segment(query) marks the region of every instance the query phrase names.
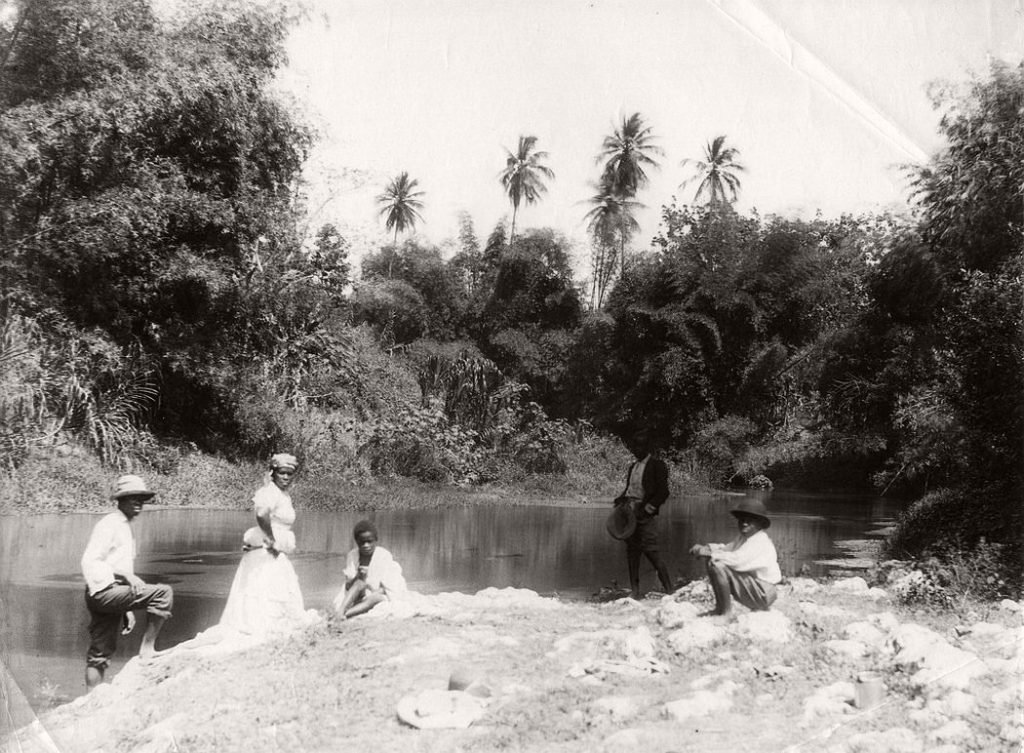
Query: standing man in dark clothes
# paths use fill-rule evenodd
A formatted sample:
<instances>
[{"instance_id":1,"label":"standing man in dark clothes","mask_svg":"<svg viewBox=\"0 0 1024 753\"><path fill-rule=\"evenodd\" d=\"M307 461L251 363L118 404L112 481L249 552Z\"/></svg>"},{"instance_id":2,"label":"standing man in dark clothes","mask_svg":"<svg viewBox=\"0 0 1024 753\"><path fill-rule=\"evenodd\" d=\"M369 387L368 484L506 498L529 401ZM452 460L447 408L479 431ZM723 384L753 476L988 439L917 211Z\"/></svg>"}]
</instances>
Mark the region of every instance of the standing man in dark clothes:
<instances>
[{"instance_id":1,"label":"standing man in dark clothes","mask_svg":"<svg viewBox=\"0 0 1024 753\"><path fill-rule=\"evenodd\" d=\"M640 599L640 562L642 554L646 556L657 572L662 587L666 594L673 591L668 569L659 555L657 524L657 516L662 505L669 496L668 469L664 461L652 454L652 442L649 434L645 429L635 433L628 445L637 460L628 468L625 492L615 500L615 505L628 505L636 519L636 527L633 533L625 539L631 592L634 599Z\"/></svg>"}]
</instances>

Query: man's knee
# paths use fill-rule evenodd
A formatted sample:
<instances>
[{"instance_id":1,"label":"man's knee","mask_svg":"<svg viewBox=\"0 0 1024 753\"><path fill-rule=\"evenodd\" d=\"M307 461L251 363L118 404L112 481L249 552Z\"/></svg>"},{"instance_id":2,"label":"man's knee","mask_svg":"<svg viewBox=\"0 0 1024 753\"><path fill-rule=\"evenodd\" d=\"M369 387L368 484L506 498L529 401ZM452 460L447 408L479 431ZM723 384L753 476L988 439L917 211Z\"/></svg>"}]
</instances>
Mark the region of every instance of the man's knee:
<instances>
[{"instance_id":1,"label":"man's knee","mask_svg":"<svg viewBox=\"0 0 1024 753\"><path fill-rule=\"evenodd\" d=\"M727 579L727 566L715 561L709 557L706 564L707 571L710 577L717 579L723 580Z\"/></svg>"},{"instance_id":2,"label":"man's knee","mask_svg":"<svg viewBox=\"0 0 1024 753\"><path fill-rule=\"evenodd\" d=\"M155 584L149 587L149 592L146 596L146 613L165 618L170 617L173 606L173 590L170 585L162 584Z\"/></svg>"}]
</instances>

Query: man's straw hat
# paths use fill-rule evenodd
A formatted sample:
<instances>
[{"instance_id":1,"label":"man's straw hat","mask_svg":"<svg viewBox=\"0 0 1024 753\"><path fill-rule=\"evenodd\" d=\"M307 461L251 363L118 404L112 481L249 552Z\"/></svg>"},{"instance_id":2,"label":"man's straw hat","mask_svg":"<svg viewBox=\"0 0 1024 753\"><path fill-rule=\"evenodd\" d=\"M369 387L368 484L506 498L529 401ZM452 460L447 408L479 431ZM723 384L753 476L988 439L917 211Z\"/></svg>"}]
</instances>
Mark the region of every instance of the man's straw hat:
<instances>
[{"instance_id":1,"label":"man's straw hat","mask_svg":"<svg viewBox=\"0 0 1024 753\"><path fill-rule=\"evenodd\" d=\"M126 474L119 477L116 483L115 490L111 496L112 499L118 500L124 497L131 496L140 496L151 498L156 495L156 492L149 490L144 480L139 476L130 474Z\"/></svg>"}]
</instances>

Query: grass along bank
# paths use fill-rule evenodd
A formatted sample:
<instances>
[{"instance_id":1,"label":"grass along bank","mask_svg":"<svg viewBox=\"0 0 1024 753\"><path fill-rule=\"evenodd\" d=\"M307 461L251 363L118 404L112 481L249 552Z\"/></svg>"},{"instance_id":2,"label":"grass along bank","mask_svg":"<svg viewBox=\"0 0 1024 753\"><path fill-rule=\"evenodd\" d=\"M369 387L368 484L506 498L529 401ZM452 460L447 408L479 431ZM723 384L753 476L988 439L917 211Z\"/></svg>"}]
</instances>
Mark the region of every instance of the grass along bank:
<instances>
[{"instance_id":1,"label":"grass along bank","mask_svg":"<svg viewBox=\"0 0 1024 753\"><path fill-rule=\"evenodd\" d=\"M567 455L564 473L520 474L503 482L472 486L422 482L407 478L372 476L368 470L350 461L322 458L305 464L292 493L299 510L361 511L461 506L473 504L530 504L573 503L612 498L621 492L629 455L623 447L606 443L598 448L577 448ZM0 474L0 514L27 514L48 512L109 511L109 493L119 471L102 465L89 454L67 449L38 449L12 473ZM143 475L159 493L156 504L181 508L248 509L253 491L265 481L266 467L256 462L234 462L197 451L178 456L173 463L131 469ZM690 479L686 470L676 468L672 480L674 493L708 491L706 487Z\"/></svg>"},{"instance_id":2,"label":"grass along bank","mask_svg":"<svg viewBox=\"0 0 1024 753\"><path fill-rule=\"evenodd\" d=\"M698 615L712 603L706 585L697 582L663 598L586 603L563 602L514 589L413 598L406 605L346 622L329 621L255 649L217 657L172 652L147 665L134 661L98 692L47 712L6 750L93 751L247 751L372 749L382 751L619 751L625 749L677 751L914 751L1018 751L1022 733L1021 603L974 604L966 611L908 609L896 603L890 590L871 588L859 577L824 584L801 578L788 581L771 613L742 613L736 622L723 626ZM436 710L453 675L477 681L487 698L471 701L481 716L465 729L415 729L397 719L396 706L405 698L425 718ZM854 706L858 673L879 671L885 688L881 705L868 710Z\"/></svg>"}]
</instances>

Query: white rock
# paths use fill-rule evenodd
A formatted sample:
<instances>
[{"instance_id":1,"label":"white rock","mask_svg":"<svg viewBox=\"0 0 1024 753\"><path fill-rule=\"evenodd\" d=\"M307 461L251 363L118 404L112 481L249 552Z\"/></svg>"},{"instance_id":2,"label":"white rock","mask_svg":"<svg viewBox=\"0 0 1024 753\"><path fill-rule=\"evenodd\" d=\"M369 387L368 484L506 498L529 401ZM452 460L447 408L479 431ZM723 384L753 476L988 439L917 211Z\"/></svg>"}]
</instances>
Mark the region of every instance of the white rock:
<instances>
[{"instance_id":1,"label":"white rock","mask_svg":"<svg viewBox=\"0 0 1024 753\"><path fill-rule=\"evenodd\" d=\"M1000 732L1000 739L1012 744L1019 744L1024 742L1024 727L1019 723L1008 722L1001 727Z\"/></svg>"},{"instance_id":2,"label":"white rock","mask_svg":"<svg viewBox=\"0 0 1024 753\"><path fill-rule=\"evenodd\" d=\"M896 655L893 661L902 665L920 664L937 647L941 646L950 647L945 639L933 630L914 623L905 623L897 627L890 635L889 641L892 649Z\"/></svg>"},{"instance_id":3,"label":"white rock","mask_svg":"<svg viewBox=\"0 0 1024 753\"><path fill-rule=\"evenodd\" d=\"M920 687L933 686L939 691L948 688L967 689L972 679L985 675L989 671L987 665L974 654L947 645L935 645L929 654L917 664L920 668L911 678L912 682Z\"/></svg>"},{"instance_id":4,"label":"white rock","mask_svg":"<svg viewBox=\"0 0 1024 753\"><path fill-rule=\"evenodd\" d=\"M874 731L855 734L849 737L845 750L849 753L921 753L924 748L923 743L913 731L904 727L897 727L886 730Z\"/></svg>"},{"instance_id":5,"label":"white rock","mask_svg":"<svg viewBox=\"0 0 1024 753\"><path fill-rule=\"evenodd\" d=\"M639 626L632 629L615 629L573 632L555 641L554 650L547 655L552 656L568 652L601 654L607 658L621 660L650 659L656 654L656 645L654 637L646 626Z\"/></svg>"},{"instance_id":6,"label":"white rock","mask_svg":"<svg viewBox=\"0 0 1024 753\"><path fill-rule=\"evenodd\" d=\"M1015 677L1020 677L1024 676L1024 662L1021 658L1003 659L996 657L988 657L983 660L985 664L991 672L999 674L1006 674Z\"/></svg>"},{"instance_id":7,"label":"white rock","mask_svg":"<svg viewBox=\"0 0 1024 753\"><path fill-rule=\"evenodd\" d=\"M928 739L937 742L955 742L963 739L971 734L971 729L967 722L961 719L957 719L949 722L939 728L928 733Z\"/></svg>"},{"instance_id":8,"label":"white rock","mask_svg":"<svg viewBox=\"0 0 1024 753\"><path fill-rule=\"evenodd\" d=\"M803 716L800 726L805 727L809 725L816 716L848 713L853 710L854 688L853 683L840 681L819 689L805 699Z\"/></svg>"},{"instance_id":9,"label":"white rock","mask_svg":"<svg viewBox=\"0 0 1024 753\"><path fill-rule=\"evenodd\" d=\"M824 642L823 648L839 657L858 659L867 655L868 651L867 647L863 642L852 640L835 639Z\"/></svg>"},{"instance_id":10,"label":"white rock","mask_svg":"<svg viewBox=\"0 0 1024 753\"><path fill-rule=\"evenodd\" d=\"M732 683L726 683L716 691L703 690L697 691L682 699L666 703L663 708L664 713L678 721L682 721L690 718L704 716L711 713L727 710L732 707L732 693L736 686Z\"/></svg>"},{"instance_id":11,"label":"white rock","mask_svg":"<svg viewBox=\"0 0 1024 753\"><path fill-rule=\"evenodd\" d=\"M838 580L833 583L831 587L834 590L853 593L866 593L869 587L865 579L859 576L855 576Z\"/></svg>"},{"instance_id":12,"label":"white rock","mask_svg":"<svg viewBox=\"0 0 1024 753\"><path fill-rule=\"evenodd\" d=\"M999 602L999 607L1005 611L1014 612L1020 612L1023 606L1019 603L1010 599L1004 599Z\"/></svg>"},{"instance_id":13,"label":"white rock","mask_svg":"<svg viewBox=\"0 0 1024 753\"><path fill-rule=\"evenodd\" d=\"M621 649L626 659L639 659L652 658L655 654L657 649L655 640L648 627L644 626L639 626L626 634L621 643Z\"/></svg>"},{"instance_id":14,"label":"white rock","mask_svg":"<svg viewBox=\"0 0 1024 753\"><path fill-rule=\"evenodd\" d=\"M924 726L935 726L948 720L946 716L932 709L913 709L906 714L908 720Z\"/></svg>"},{"instance_id":15,"label":"white rock","mask_svg":"<svg viewBox=\"0 0 1024 753\"><path fill-rule=\"evenodd\" d=\"M640 729L628 728L616 732L605 739L604 744L608 750L637 750L642 748L642 734Z\"/></svg>"},{"instance_id":16,"label":"white rock","mask_svg":"<svg viewBox=\"0 0 1024 753\"><path fill-rule=\"evenodd\" d=\"M886 638L886 633L871 623L864 621L847 624L844 629L844 634L847 639L860 642L874 648L883 648Z\"/></svg>"},{"instance_id":17,"label":"white rock","mask_svg":"<svg viewBox=\"0 0 1024 753\"><path fill-rule=\"evenodd\" d=\"M684 654L692 649L709 645L726 637L725 627L714 624L711 620L701 619L687 624L666 636L666 640L672 649L678 653Z\"/></svg>"},{"instance_id":18,"label":"white rock","mask_svg":"<svg viewBox=\"0 0 1024 753\"><path fill-rule=\"evenodd\" d=\"M874 601L877 601L890 598L890 594L885 589L878 587L870 587L866 593L866 596Z\"/></svg>"},{"instance_id":19,"label":"white rock","mask_svg":"<svg viewBox=\"0 0 1024 753\"><path fill-rule=\"evenodd\" d=\"M401 654L395 655L385 660L384 664L401 664L414 659L425 659L458 656L463 653L465 646L448 638L436 637L421 645L414 646Z\"/></svg>"},{"instance_id":20,"label":"white rock","mask_svg":"<svg viewBox=\"0 0 1024 753\"><path fill-rule=\"evenodd\" d=\"M813 593L823 588L817 581L806 578L796 577L789 579L789 586L793 594L808 594Z\"/></svg>"},{"instance_id":21,"label":"white rock","mask_svg":"<svg viewBox=\"0 0 1024 753\"><path fill-rule=\"evenodd\" d=\"M1024 686L1016 682L1012 685L1002 689L992 694L990 702L998 708L1006 707L1009 708L1024 706Z\"/></svg>"},{"instance_id":22,"label":"white rock","mask_svg":"<svg viewBox=\"0 0 1024 753\"><path fill-rule=\"evenodd\" d=\"M633 698L622 696L606 696L595 700L592 705L594 711L610 715L614 719L619 720L627 718L636 714L639 708L637 701Z\"/></svg>"},{"instance_id":23,"label":"white rock","mask_svg":"<svg viewBox=\"0 0 1024 753\"><path fill-rule=\"evenodd\" d=\"M739 615L735 624L736 632L743 637L758 641L764 641L784 643L792 638L791 622L787 616L781 612L769 610L763 611L751 612Z\"/></svg>"},{"instance_id":24,"label":"white rock","mask_svg":"<svg viewBox=\"0 0 1024 753\"><path fill-rule=\"evenodd\" d=\"M668 629L674 629L694 620L702 610L691 602L670 600L662 603L657 612L657 619L660 625Z\"/></svg>"},{"instance_id":25,"label":"white rock","mask_svg":"<svg viewBox=\"0 0 1024 753\"><path fill-rule=\"evenodd\" d=\"M708 671L689 683L689 687L694 690L705 689L737 671L737 667L726 667Z\"/></svg>"},{"instance_id":26,"label":"white rock","mask_svg":"<svg viewBox=\"0 0 1024 753\"><path fill-rule=\"evenodd\" d=\"M866 621L877 627L885 633L890 633L896 630L900 624L898 618L892 613L887 611L869 615Z\"/></svg>"},{"instance_id":27,"label":"white rock","mask_svg":"<svg viewBox=\"0 0 1024 753\"><path fill-rule=\"evenodd\" d=\"M838 617L847 618L853 616L851 611L838 607L823 605L819 605L813 602L805 601L801 601L798 606L805 612L812 615L826 617Z\"/></svg>"},{"instance_id":28,"label":"white rock","mask_svg":"<svg viewBox=\"0 0 1024 753\"><path fill-rule=\"evenodd\" d=\"M983 622L977 622L969 627L971 637L981 637L997 639L1003 636L1007 629L1001 625L995 623Z\"/></svg>"},{"instance_id":29,"label":"white rock","mask_svg":"<svg viewBox=\"0 0 1024 753\"><path fill-rule=\"evenodd\" d=\"M976 706L976 700L973 695L959 690L954 690L941 697L931 699L926 703L926 708L950 717L964 716L972 712Z\"/></svg>"}]
</instances>

